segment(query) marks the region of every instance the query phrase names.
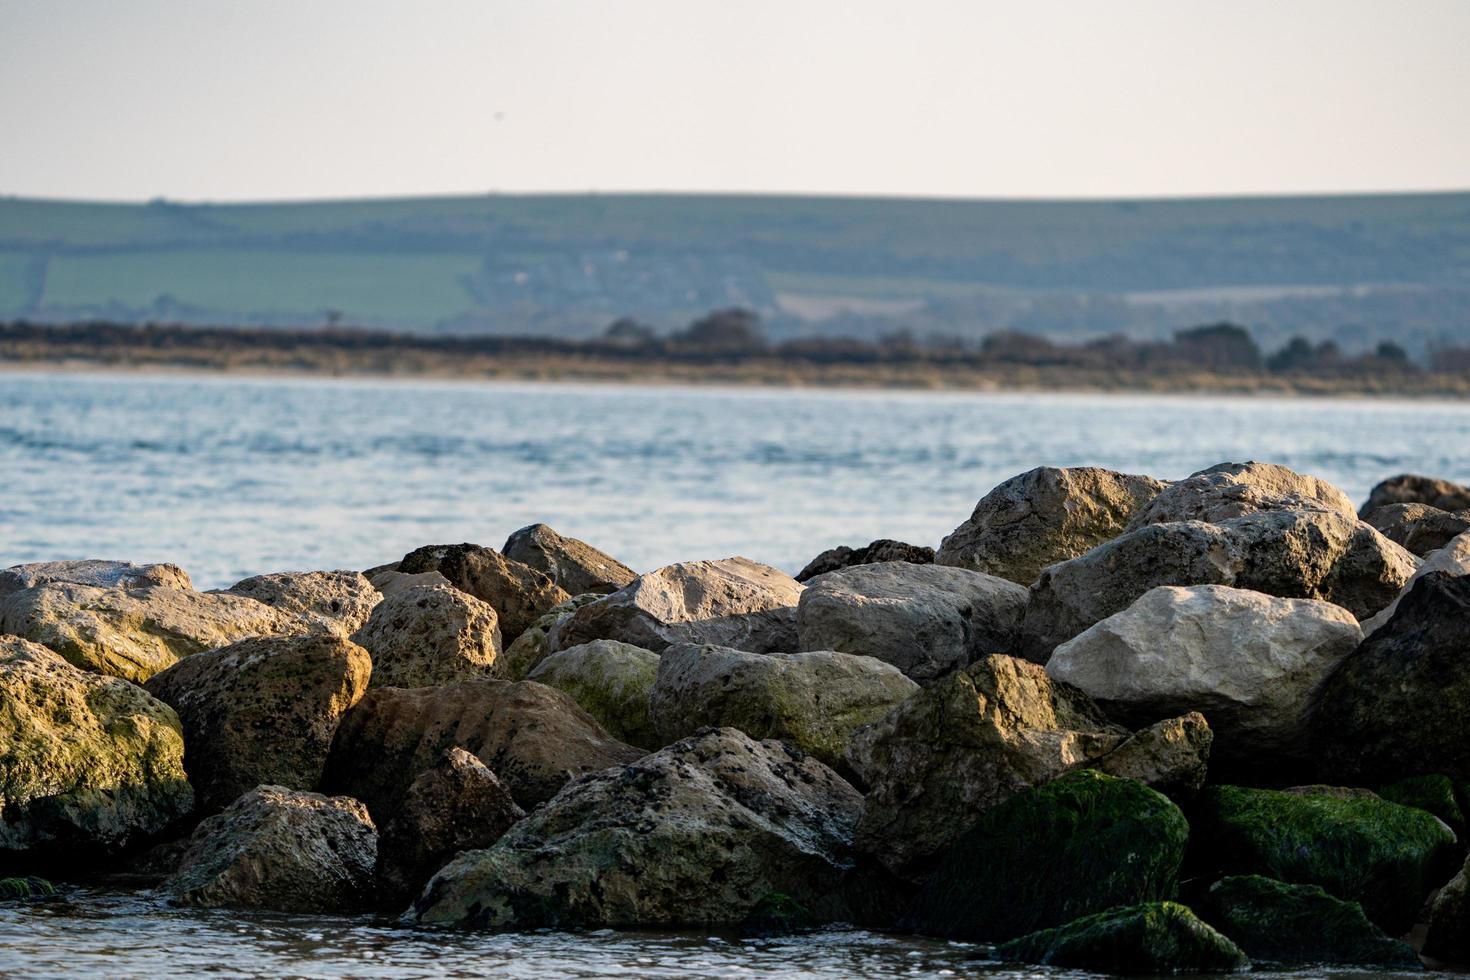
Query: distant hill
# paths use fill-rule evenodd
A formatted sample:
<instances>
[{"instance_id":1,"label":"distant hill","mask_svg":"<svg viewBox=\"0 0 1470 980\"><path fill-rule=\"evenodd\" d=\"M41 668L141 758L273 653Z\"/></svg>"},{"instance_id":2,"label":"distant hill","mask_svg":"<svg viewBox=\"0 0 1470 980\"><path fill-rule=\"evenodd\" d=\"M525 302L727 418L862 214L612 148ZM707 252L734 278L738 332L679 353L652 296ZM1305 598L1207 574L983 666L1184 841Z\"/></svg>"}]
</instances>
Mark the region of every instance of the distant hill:
<instances>
[{"instance_id":1,"label":"distant hill","mask_svg":"<svg viewBox=\"0 0 1470 980\"><path fill-rule=\"evenodd\" d=\"M1404 195L1068 202L687 195L532 195L225 205L156 202L134 205L0 198L0 318L307 326L328 322L426 332L588 336L626 315L668 330L711 308L738 305L758 310L772 335L892 333L979 335L999 330L1022 330L1074 339L1116 332L1155 337L1186 324L1231 318L1252 328L1267 346L1292 334L1337 339L1351 351L1391 337L1413 350L1470 339L1470 193Z\"/></svg>"}]
</instances>

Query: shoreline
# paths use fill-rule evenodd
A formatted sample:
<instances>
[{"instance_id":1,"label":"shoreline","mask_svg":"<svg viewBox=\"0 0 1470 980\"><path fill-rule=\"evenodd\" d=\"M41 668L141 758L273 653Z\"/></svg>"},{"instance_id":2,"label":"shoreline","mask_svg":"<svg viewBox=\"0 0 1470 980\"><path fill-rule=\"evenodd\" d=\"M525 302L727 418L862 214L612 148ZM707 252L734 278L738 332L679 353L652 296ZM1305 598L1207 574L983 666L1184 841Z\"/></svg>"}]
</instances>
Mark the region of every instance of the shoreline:
<instances>
[{"instance_id":1,"label":"shoreline","mask_svg":"<svg viewBox=\"0 0 1470 980\"><path fill-rule=\"evenodd\" d=\"M441 366L400 370L268 364L205 364L166 360L117 360L67 357L53 358L0 359L0 376L41 374L145 376L199 378L433 383L438 382L624 388L630 387L939 394L1110 395L1384 401L1470 403L1470 377L1437 376L1434 385L1362 384L1347 378L1247 376L1193 372L1170 375L1144 375L1103 372L1105 379L1084 371L1023 368L1008 375L972 369L919 371L846 369L847 365L794 368L776 364L736 365L653 363L633 370L624 362L596 361L572 365L549 359L502 359L505 363L477 370Z\"/></svg>"}]
</instances>

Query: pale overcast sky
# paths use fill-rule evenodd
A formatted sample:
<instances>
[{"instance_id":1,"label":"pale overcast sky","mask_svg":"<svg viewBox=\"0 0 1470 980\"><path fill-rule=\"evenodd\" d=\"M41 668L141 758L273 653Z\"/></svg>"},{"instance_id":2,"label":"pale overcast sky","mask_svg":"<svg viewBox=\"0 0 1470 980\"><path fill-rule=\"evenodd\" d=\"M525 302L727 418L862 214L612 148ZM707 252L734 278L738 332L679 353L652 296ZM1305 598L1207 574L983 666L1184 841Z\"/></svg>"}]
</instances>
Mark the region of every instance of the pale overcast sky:
<instances>
[{"instance_id":1,"label":"pale overcast sky","mask_svg":"<svg viewBox=\"0 0 1470 980\"><path fill-rule=\"evenodd\" d=\"M525 191L715 190L963 196L1114 196L1470 188L1470 0L894 0L884 3L849 0L523 0L0 0L0 194L119 199L225 200Z\"/></svg>"}]
</instances>

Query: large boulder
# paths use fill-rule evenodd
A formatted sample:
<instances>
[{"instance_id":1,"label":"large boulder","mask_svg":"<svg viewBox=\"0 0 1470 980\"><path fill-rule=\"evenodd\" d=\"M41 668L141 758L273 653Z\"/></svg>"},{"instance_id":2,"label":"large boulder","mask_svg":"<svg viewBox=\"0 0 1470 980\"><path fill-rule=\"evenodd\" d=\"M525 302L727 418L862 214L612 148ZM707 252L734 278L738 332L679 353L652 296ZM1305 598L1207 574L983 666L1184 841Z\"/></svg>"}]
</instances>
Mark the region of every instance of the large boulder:
<instances>
[{"instance_id":1,"label":"large boulder","mask_svg":"<svg viewBox=\"0 0 1470 980\"><path fill-rule=\"evenodd\" d=\"M1164 975L1188 973L1227 973L1243 971L1250 967L1249 957L1232 941L1194 915L1188 907L1165 900L1112 909L1003 943L996 951L1001 960L1038 964L1060 969L1080 970L1115 975Z\"/></svg>"},{"instance_id":2,"label":"large boulder","mask_svg":"<svg viewBox=\"0 0 1470 980\"><path fill-rule=\"evenodd\" d=\"M1438 961L1461 965L1470 963L1470 859L1440 890L1431 906L1427 932L1424 937L1423 954Z\"/></svg>"},{"instance_id":3,"label":"large boulder","mask_svg":"<svg viewBox=\"0 0 1470 980\"><path fill-rule=\"evenodd\" d=\"M805 583L816 576L854 566L884 562L906 562L914 564L930 564L934 562L935 552L933 548L914 545L891 539L879 539L857 549L846 546L838 546L823 552L809 562L795 577L796 581Z\"/></svg>"},{"instance_id":4,"label":"large boulder","mask_svg":"<svg viewBox=\"0 0 1470 980\"><path fill-rule=\"evenodd\" d=\"M467 544L426 546L409 553L400 561L397 572L413 575L436 570L455 587L489 604L497 613L501 630L506 637L514 638L558 604L570 598L570 594L558 585L545 573L507 557L493 549Z\"/></svg>"},{"instance_id":5,"label":"large boulder","mask_svg":"<svg viewBox=\"0 0 1470 980\"><path fill-rule=\"evenodd\" d=\"M506 558L519 562L544 573L571 596L589 593L611 593L633 581L638 574L611 556L578 539L561 535L546 524L539 523L520 529L509 536L502 550Z\"/></svg>"},{"instance_id":6,"label":"large boulder","mask_svg":"<svg viewBox=\"0 0 1470 980\"><path fill-rule=\"evenodd\" d=\"M444 585L412 588L386 594L362 627L351 637L369 651L373 660L372 686L415 687L430 686L496 673L502 638L495 610L488 604L451 586Z\"/></svg>"},{"instance_id":7,"label":"large boulder","mask_svg":"<svg viewBox=\"0 0 1470 980\"><path fill-rule=\"evenodd\" d=\"M917 691L918 685L893 666L872 658L827 651L792 654L754 654L725 647L683 644L666 648L657 664L657 677L647 698L647 710L664 744L711 726L736 728L757 739L775 738L794 745L840 771L846 770L844 755L857 731L883 717Z\"/></svg>"},{"instance_id":8,"label":"large boulder","mask_svg":"<svg viewBox=\"0 0 1470 980\"><path fill-rule=\"evenodd\" d=\"M1377 509L1391 504L1410 503L1426 504L1447 511L1470 509L1470 487L1446 480L1411 474L1403 474L1383 481L1374 487L1361 511L1365 516Z\"/></svg>"},{"instance_id":9,"label":"large boulder","mask_svg":"<svg viewBox=\"0 0 1470 980\"><path fill-rule=\"evenodd\" d=\"M399 809L382 826L379 836L377 873L383 904L402 908L421 892L425 883L458 853L489 847L525 814L493 772L472 754L458 747L446 750L434 767L420 774L410 786Z\"/></svg>"},{"instance_id":10,"label":"large boulder","mask_svg":"<svg viewBox=\"0 0 1470 980\"><path fill-rule=\"evenodd\" d=\"M934 558L939 564L967 568L1029 586L1046 566L1078 556L1121 534L1134 515L1167 485L1150 477L1126 474L1090 467L1067 468L1039 467L1001 483L979 501L970 519L945 538Z\"/></svg>"},{"instance_id":11,"label":"large boulder","mask_svg":"<svg viewBox=\"0 0 1470 980\"><path fill-rule=\"evenodd\" d=\"M1128 736L1126 729L1110 724L1088 697L1070 686L1053 683L1038 665L998 654L933 682L854 737L846 756L849 766L870 789L856 843L894 872L911 877L921 874L940 853L970 828L982 811L1116 749Z\"/></svg>"},{"instance_id":12,"label":"large boulder","mask_svg":"<svg viewBox=\"0 0 1470 980\"><path fill-rule=\"evenodd\" d=\"M495 929L718 926L739 925L764 897L777 892L805 906L819 922L848 918L841 887L853 864L849 843L863 797L818 761L775 741L758 742L733 729L711 729L630 764L580 778L517 825L488 850L465 853L435 875L409 914L420 924Z\"/></svg>"},{"instance_id":13,"label":"large boulder","mask_svg":"<svg viewBox=\"0 0 1470 980\"><path fill-rule=\"evenodd\" d=\"M80 668L140 683L183 658L249 637L303 632L304 626L292 617L253 599L231 595L202 593L171 587L149 587L129 590L52 582L16 592L0 600L0 632L22 636L47 646Z\"/></svg>"},{"instance_id":14,"label":"large boulder","mask_svg":"<svg viewBox=\"0 0 1470 980\"><path fill-rule=\"evenodd\" d=\"M0 571L0 596L50 583L65 583L103 588L133 589L155 587L191 590L193 586L189 576L183 569L170 563L147 564L97 559L44 562L16 565Z\"/></svg>"},{"instance_id":15,"label":"large boulder","mask_svg":"<svg viewBox=\"0 0 1470 980\"><path fill-rule=\"evenodd\" d=\"M637 759L644 752L613 739L565 693L535 682L476 679L436 687L371 689L337 727L323 779L324 791L361 799L380 822L386 822L397 810L413 779L436 763L446 749L460 746L478 757L506 784L518 804L527 810L552 797L571 777Z\"/></svg>"},{"instance_id":16,"label":"large boulder","mask_svg":"<svg viewBox=\"0 0 1470 980\"><path fill-rule=\"evenodd\" d=\"M1470 510L1449 512L1425 504L1413 503L1389 504L1376 509L1362 518L1388 538L1421 558L1425 557L1442 548L1457 536L1470 530Z\"/></svg>"},{"instance_id":17,"label":"large boulder","mask_svg":"<svg viewBox=\"0 0 1470 980\"><path fill-rule=\"evenodd\" d=\"M990 653L1010 653L1016 627L1027 602L1027 590L1005 579L962 568L894 562L854 566L813 579L801 595L796 618L801 650L832 650L874 658L893 664L910 677L924 682Z\"/></svg>"},{"instance_id":18,"label":"large boulder","mask_svg":"<svg viewBox=\"0 0 1470 980\"><path fill-rule=\"evenodd\" d=\"M650 718L649 696L659 670L660 655L638 647L612 640L597 640L548 655L527 675L527 679L551 686L568 694L616 739L651 751L663 745Z\"/></svg>"},{"instance_id":19,"label":"large boulder","mask_svg":"<svg viewBox=\"0 0 1470 980\"><path fill-rule=\"evenodd\" d=\"M946 849L934 872L923 881L908 925L924 933L966 940L1003 941L1117 906L1172 898L1189 835L1189 825L1176 804L1140 783L1086 770L1066 775L1014 797L981 815L975 824Z\"/></svg>"},{"instance_id":20,"label":"large boulder","mask_svg":"<svg viewBox=\"0 0 1470 980\"><path fill-rule=\"evenodd\" d=\"M497 675L512 680L522 680L551 653L550 634L557 625L571 617L574 612L582 606L601 599L603 595L599 593L584 593L559 604L538 619L511 642L504 646L502 654L498 661Z\"/></svg>"},{"instance_id":21,"label":"large boulder","mask_svg":"<svg viewBox=\"0 0 1470 980\"><path fill-rule=\"evenodd\" d=\"M1263 512L1307 510L1328 510L1353 520L1358 516L1351 500L1339 489L1326 481L1274 464L1248 462L1244 463L1222 463L1198 472L1165 488L1131 519L1129 531L1149 524L1200 521L1211 523Z\"/></svg>"},{"instance_id":22,"label":"large boulder","mask_svg":"<svg viewBox=\"0 0 1470 980\"><path fill-rule=\"evenodd\" d=\"M1422 562L1395 599L1371 618L1363 622L1362 626L1365 637L1370 636L1390 620L1396 612L1400 600L1411 591L1421 577L1436 572L1443 572L1454 576L1470 575L1470 530L1457 536L1444 546L1431 554Z\"/></svg>"},{"instance_id":23,"label":"large boulder","mask_svg":"<svg viewBox=\"0 0 1470 980\"><path fill-rule=\"evenodd\" d=\"M675 563L645 574L615 593L585 605L550 630L549 641L552 652L598 639L614 639L657 652L674 643L712 643L757 652L789 652L797 649L796 609L803 587L786 574L741 556L722 560Z\"/></svg>"},{"instance_id":24,"label":"large boulder","mask_svg":"<svg viewBox=\"0 0 1470 980\"><path fill-rule=\"evenodd\" d=\"M1279 598L1224 586L1205 585L1186 587L1163 586L1150 590L1125 610L1107 618L1057 648L1045 667L1051 677L1083 689L1113 719L1134 727L1193 711L1203 712L1214 734L1213 758L1217 764L1257 767L1266 759L1302 762L1311 756L1307 735L1310 709L1319 688L1362 639L1354 616L1339 606L1316 600Z\"/></svg>"},{"instance_id":25,"label":"large boulder","mask_svg":"<svg viewBox=\"0 0 1470 980\"><path fill-rule=\"evenodd\" d=\"M118 851L164 829L193 810L194 796L183 767L184 739L175 711L131 683L79 670L47 648L17 637L0 635L0 867L18 864L21 851L56 861Z\"/></svg>"},{"instance_id":26,"label":"large boulder","mask_svg":"<svg viewBox=\"0 0 1470 980\"><path fill-rule=\"evenodd\" d=\"M1294 792L1220 785L1203 790L1192 813L1191 861L1197 874L1207 880L1229 875L1259 875L1290 883L1319 885L1340 899L1359 903L1372 921L1392 935L1402 934L1413 924L1423 899L1449 872L1449 862L1457 853L1455 834L1439 820L1425 811L1385 801L1370 794L1338 794L1313 786Z\"/></svg>"},{"instance_id":27,"label":"large boulder","mask_svg":"<svg viewBox=\"0 0 1470 980\"><path fill-rule=\"evenodd\" d=\"M146 684L147 691L179 712L186 746L184 764L205 813L218 811L255 786L271 783L298 790L317 790L330 743L340 719L365 693L373 667L366 650L334 633L303 636L251 638L217 650L194 655L153 676Z\"/></svg>"},{"instance_id":28,"label":"large boulder","mask_svg":"<svg viewBox=\"0 0 1470 980\"><path fill-rule=\"evenodd\" d=\"M368 907L372 903L378 834L365 808L359 801L267 785L250 790L222 812L203 821L193 835L178 869L161 887L177 903L190 906L248 908L313 914L352 911Z\"/></svg>"},{"instance_id":29,"label":"large boulder","mask_svg":"<svg viewBox=\"0 0 1470 980\"><path fill-rule=\"evenodd\" d=\"M1339 964L1418 969L1422 964L1409 944L1389 937L1368 920L1359 904L1335 898L1318 885L1290 884L1257 875L1229 876L1212 885L1200 910L1205 921L1238 945L1252 958L1290 964Z\"/></svg>"},{"instance_id":30,"label":"large boulder","mask_svg":"<svg viewBox=\"0 0 1470 980\"><path fill-rule=\"evenodd\" d=\"M1470 778L1470 741L1465 738L1464 719L1470 715L1470 575L1454 576L1441 571L1421 577L1399 604L1392 618L1364 641L1327 682L1319 696L1314 722L1315 743L1325 772L1338 779L1369 782L1386 781L1416 773L1439 773L1463 779Z\"/></svg>"},{"instance_id":31,"label":"large boulder","mask_svg":"<svg viewBox=\"0 0 1470 980\"><path fill-rule=\"evenodd\" d=\"M381 598L381 594L357 571L275 572L245 579L221 592L250 598L348 637L361 627Z\"/></svg>"},{"instance_id":32,"label":"large boulder","mask_svg":"<svg viewBox=\"0 0 1470 980\"><path fill-rule=\"evenodd\" d=\"M1020 629L1020 648L1027 657L1045 663L1055 648L1106 617L1123 610L1156 586L1227 585L1282 597L1320 599L1342 606L1362 621L1390 603L1418 566L1418 559L1365 524L1332 511L1282 511L1260 513L1212 524L1193 521L1144 525L1073 560L1048 567L1033 586Z\"/></svg>"}]
</instances>

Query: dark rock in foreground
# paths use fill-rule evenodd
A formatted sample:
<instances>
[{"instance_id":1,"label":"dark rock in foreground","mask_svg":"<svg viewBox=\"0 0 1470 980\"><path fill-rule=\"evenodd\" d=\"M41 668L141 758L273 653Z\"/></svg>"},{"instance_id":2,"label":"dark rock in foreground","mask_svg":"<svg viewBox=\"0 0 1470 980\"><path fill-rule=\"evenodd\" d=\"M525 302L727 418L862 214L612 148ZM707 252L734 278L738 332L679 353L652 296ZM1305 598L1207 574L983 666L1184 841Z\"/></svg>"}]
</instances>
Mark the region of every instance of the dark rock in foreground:
<instances>
[{"instance_id":1,"label":"dark rock in foreground","mask_svg":"<svg viewBox=\"0 0 1470 980\"><path fill-rule=\"evenodd\" d=\"M1124 975L1237 972L1248 969L1251 963L1243 951L1180 904L1164 901L1119 908L1085 917L1060 927L1040 931L1000 945L996 954L1003 960Z\"/></svg>"}]
</instances>

